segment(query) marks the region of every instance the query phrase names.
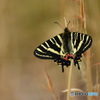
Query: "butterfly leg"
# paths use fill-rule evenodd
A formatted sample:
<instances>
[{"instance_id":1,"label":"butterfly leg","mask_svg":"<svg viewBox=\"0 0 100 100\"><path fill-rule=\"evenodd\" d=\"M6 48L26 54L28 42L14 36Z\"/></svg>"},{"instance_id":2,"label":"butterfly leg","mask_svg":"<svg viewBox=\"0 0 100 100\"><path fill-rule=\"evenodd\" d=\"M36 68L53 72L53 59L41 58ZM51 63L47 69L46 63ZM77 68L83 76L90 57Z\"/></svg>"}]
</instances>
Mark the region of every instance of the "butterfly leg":
<instances>
[{"instance_id":1,"label":"butterfly leg","mask_svg":"<svg viewBox=\"0 0 100 100\"><path fill-rule=\"evenodd\" d=\"M60 59L55 59L54 62L55 62L59 65L63 65L61 66L62 68L62 72L64 72L64 65L62 59L58 58Z\"/></svg>"},{"instance_id":2,"label":"butterfly leg","mask_svg":"<svg viewBox=\"0 0 100 100\"><path fill-rule=\"evenodd\" d=\"M62 72L64 72L64 66L62 64Z\"/></svg>"},{"instance_id":3,"label":"butterfly leg","mask_svg":"<svg viewBox=\"0 0 100 100\"><path fill-rule=\"evenodd\" d=\"M77 64L79 71L80 69L80 67L78 62L75 58L74 61L74 65L76 66Z\"/></svg>"},{"instance_id":4,"label":"butterfly leg","mask_svg":"<svg viewBox=\"0 0 100 100\"><path fill-rule=\"evenodd\" d=\"M59 59L55 59L54 62L55 62L59 65L62 65L62 61Z\"/></svg>"},{"instance_id":5,"label":"butterfly leg","mask_svg":"<svg viewBox=\"0 0 100 100\"><path fill-rule=\"evenodd\" d=\"M78 62L75 64L77 64L79 71L80 69L80 67Z\"/></svg>"},{"instance_id":6,"label":"butterfly leg","mask_svg":"<svg viewBox=\"0 0 100 100\"><path fill-rule=\"evenodd\" d=\"M70 60L60 59L62 58L58 58L53 61L55 62L59 65L63 65L61 66L62 68L62 72L64 72L64 66L68 66L66 67L70 66L71 63Z\"/></svg>"},{"instance_id":7,"label":"butterfly leg","mask_svg":"<svg viewBox=\"0 0 100 100\"><path fill-rule=\"evenodd\" d=\"M76 66L77 64L79 71L80 69L79 61L80 63L81 61L82 54L81 56L81 54L77 54L75 58L74 59L74 65Z\"/></svg>"}]
</instances>

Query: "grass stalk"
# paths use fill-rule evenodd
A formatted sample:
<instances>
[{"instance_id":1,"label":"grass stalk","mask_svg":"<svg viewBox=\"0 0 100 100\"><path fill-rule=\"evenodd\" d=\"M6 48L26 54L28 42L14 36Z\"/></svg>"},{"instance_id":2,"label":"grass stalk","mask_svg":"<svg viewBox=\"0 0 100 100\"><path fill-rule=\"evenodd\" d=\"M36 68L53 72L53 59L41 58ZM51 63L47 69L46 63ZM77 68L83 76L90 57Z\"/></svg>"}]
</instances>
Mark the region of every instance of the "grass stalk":
<instances>
[{"instance_id":1,"label":"grass stalk","mask_svg":"<svg viewBox=\"0 0 100 100\"><path fill-rule=\"evenodd\" d=\"M47 88L51 93L53 97L54 100L59 100L59 99L56 95L54 91L53 83L49 75L46 70L44 72L46 80L47 80Z\"/></svg>"},{"instance_id":2,"label":"grass stalk","mask_svg":"<svg viewBox=\"0 0 100 100\"><path fill-rule=\"evenodd\" d=\"M99 75L98 77L99 73L99 69L97 65L96 68L96 91L94 91L99 93L100 92L99 83ZM98 95L97 100L99 100L99 96Z\"/></svg>"},{"instance_id":3,"label":"grass stalk","mask_svg":"<svg viewBox=\"0 0 100 100\"><path fill-rule=\"evenodd\" d=\"M88 92L93 92L92 89L93 88L92 81L91 68L91 67L90 54L91 56L90 52L91 54L90 50L90 48L87 52L86 61L87 67L87 71L86 69L87 73L87 82ZM92 96L88 96L88 100L91 100L92 98Z\"/></svg>"},{"instance_id":4,"label":"grass stalk","mask_svg":"<svg viewBox=\"0 0 100 100\"><path fill-rule=\"evenodd\" d=\"M68 81L68 91L67 100L71 100L70 97L71 87L71 83L72 73L73 65L73 61L72 59L71 64L69 72Z\"/></svg>"},{"instance_id":5,"label":"grass stalk","mask_svg":"<svg viewBox=\"0 0 100 100\"><path fill-rule=\"evenodd\" d=\"M86 72L87 80L87 84L88 92L92 92L92 86L93 88L92 84L92 80L91 69L91 58L90 60L91 56L91 53L90 48L87 52L86 57L86 64L87 68ZM87 34L86 25L86 19L84 5L84 0L80 0L80 11L81 21L82 29L83 29L85 34ZM90 96L88 96L88 100L91 100L93 98Z\"/></svg>"}]
</instances>

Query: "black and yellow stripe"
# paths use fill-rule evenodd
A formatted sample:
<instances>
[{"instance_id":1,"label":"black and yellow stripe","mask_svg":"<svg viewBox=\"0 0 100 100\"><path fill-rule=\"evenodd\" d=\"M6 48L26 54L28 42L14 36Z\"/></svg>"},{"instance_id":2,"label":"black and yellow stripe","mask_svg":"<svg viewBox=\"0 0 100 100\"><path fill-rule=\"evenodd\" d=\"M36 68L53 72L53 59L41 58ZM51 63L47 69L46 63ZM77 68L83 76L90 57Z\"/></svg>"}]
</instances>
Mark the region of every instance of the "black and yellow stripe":
<instances>
[{"instance_id":1,"label":"black and yellow stripe","mask_svg":"<svg viewBox=\"0 0 100 100\"><path fill-rule=\"evenodd\" d=\"M36 49L34 52L34 55L39 58L44 59L54 59L60 57L61 46L62 44L62 39L61 34L56 36L55 37L50 39L43 43L38 47Z\"/></svg>"},{"instance_id":2,"label":"black and yellow stripe","mask_svg":"<svg viewBox=\"0 0 100 100\"><path fill-rule=\"evenodd\" d=\"M81 33L74 32L66 33L67 32L60 34L50 39L43 43L39 46L38 46L34 52L34 55L39 58L44 59L54 59L56 58L65 56L67 54L71 54L75 55L84 53L91 45L92 43L92 38L88 35Z\"/></svg>"}]
</instances>

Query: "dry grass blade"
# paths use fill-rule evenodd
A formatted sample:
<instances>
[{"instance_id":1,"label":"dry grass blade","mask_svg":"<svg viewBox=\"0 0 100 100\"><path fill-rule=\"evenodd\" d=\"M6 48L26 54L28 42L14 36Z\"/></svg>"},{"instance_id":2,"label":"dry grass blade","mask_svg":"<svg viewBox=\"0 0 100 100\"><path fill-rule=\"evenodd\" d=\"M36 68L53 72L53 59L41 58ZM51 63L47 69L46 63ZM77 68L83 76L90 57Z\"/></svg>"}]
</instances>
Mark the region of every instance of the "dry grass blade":
<instances>
[{"instance_id":1,"label":"dry grass blade","mask_svg":"<svg viewBox=\"0 0 100 100\"><path fill-rule=\"evenodd\" d=\"M87 68L87 80L88 92L93 92L93 91L92 87L93 88L92 84L93 84L92 80L91 69L91 65L90 54L91 56L90 52L91 54L90 50L90 48L87 52L86 60ZM88 100L91 100L92 97L89 97L88 95Z\"/></svg>"},{"instance_id":2,"label":"dry grass blade","mask_svg":"<svg viewBox=\"0 0 100 100\"><path fill-rule=\"evenodd\" d=\"M84 8L84 1L82 0L80 0L80 15L82 27L84 31L85 34L86 32L86 20Z\"/></svg>"},{"instance_id":3,"label":"dry grass blade","mask_svg":"<svg viewBox=\"0 0 100 100\"><path fill-rule=\"evenodd\" d=\"M87 82L88 92L92 92L92 86L93 88L92 83L91 69L91 58L90 60L91 56L91 53L90 48L87 52L86 59L87 71L86 70L87 74ZM81 10L80 16L82 17L81 20L82 27L84 31L84 33L88 32L86 30L86 20L84 8L84 0L80 0L80 12ZM88 100L91 100L93 98L89 96L88 95Z\"/></svg>"},{"instance_id":4,"label":"dry grass blade","mask_svg":"<svg viewBox=\"0 0 100 100\"><path fill-rule=\"evenodd\" d=\"M100 93L100 89L99 78L99 69L97 65L96 68L96 88L98 88L94 91ZM96 98L99 99L99 96Z\"/></svg>"},{"instance_id":5,"label":"dry grass blade","mask_svg":"<svg viewBox=\"0 0 100 100\"><path fill-rule=\"evenodd\" d=\"M66 17L64 17L65 27L67 27L67 24Z\"/></svg>"},{"instance_id":6,"label":"dry grass blade","mask_svg":"<svg viewBox=\"0 0 100 100\"><path fill-rule=\"evenodd\" d=\"M91 53L90 48L86 53L86 57L85 55L86 59L86 64L87 68L86 73L87 78L86 76L87 80L87 85L86 83L88 90L88 92L92 92L92 88L93 88L92 84L93 84L92 80L91 69ZM86 19L84 5L84 0L79 0L80 7L79 5L80 9L80 13L79 17L80 15L79 19L80 17L80 21L81 23L80 24L82 29L85 34L87 34L86 25ZM91 97L89 96L88 95L88 100L91 100L92 99L92 95Z\"/></svg>"},{"instance_id":7,"label":"dry grass blade","mask_svg":"<svg viewBox=\"0 0 100 100\"><path fill-rule=\"evenodd\" d=\"M55 94L53 86L53 83L48 73L46 72L48 71L44 71L45 77L47 81L48 86L47 87L51 93L54 99L54 100L58 100L57 96Z\"/></svg>"}]
</instances>

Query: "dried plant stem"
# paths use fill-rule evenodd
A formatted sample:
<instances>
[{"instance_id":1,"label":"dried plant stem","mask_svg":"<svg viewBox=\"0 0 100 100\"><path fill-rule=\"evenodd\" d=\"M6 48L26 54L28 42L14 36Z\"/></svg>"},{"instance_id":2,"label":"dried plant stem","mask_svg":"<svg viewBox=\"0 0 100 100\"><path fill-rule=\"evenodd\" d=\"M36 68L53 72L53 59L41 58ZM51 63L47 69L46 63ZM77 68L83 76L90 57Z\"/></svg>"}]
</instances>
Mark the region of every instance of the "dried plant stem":
<instances>
[{"instance_id":1,"label":"dried plant stem","mask_svg":"<svg viewBox=\"0 0 100 100\"><path fill-rule=\"evenodd\" d=\"M100 92L99 83L99 75L98 77L99 73L99 70L97 65L96 68L96 92L100 93L98 92ZM99 100L99 96L97 96L97 100Z\"/></svg>"},{"instance_id":2,"label":"dried plant stem","mask_svg":"<svg viewBox=\"0 0 100 100\"><path fill-rule=\"evenodd\" d=\"M47 87L51 93L53 97L54 100L59 100L57 96L55 94L53 86L53 83L49 75L46 70L44 72L46 80L47 80L48 87Z\"/></svg>"},{"instance_id":3,"label":"dried plant stem","mask_svg":"<svg viewBox=\"0 0 100 100\"><path fill-rule=\"evenodd\" d=\"M90 48L87 52L86 59L87 71L86 69L87 83L88 92L92 92L92 86L93 88L92 84L92 80L91 69L91 58L90 60L91 56L91 53ZM86 19L84 7L84 0L80 0L80 13L81 21L82 29L83 29L85 34L87 34L86 25ZM90 96L86 97L89 99L87 100L91 100L93 98Z\"/></svg>"},{"instance_id":4,"label":"dried plant stem","mask_svg":"<svg viewBox=\"0 0 100 100\"><path fill-rule=\"evenodd\" d=\"M88 92L92 92L92 86L93 88L92 83L91 68L91 65L90 54L91 56L90 52L91 54L90 50L90 48L87 52L86 60L87 62L86 61L87 67L87 82ZM88 96L88 100L91 100L92 96Z\"/></svg>"},{"instance_id":5,"label":"dried plant stem","mask_svg":"<svg viewBox=\"0 0 100 100\"><path fill-rule=\"evenodd\" d=\"M70 96L71 88L71 83L72 73L73 65L73 61L72 59L71 64L69 72L68 81L68 91L67 100L70 100Z\"/></svg>"},{"instance_id":6,"label":"dried plant stem","mask_svg":"<svg viewBox=\"0 0 100 100\"><path fill-rule=\"evenodd\" d=\"M99 70L97 65L96 68L96 85L98 88L97 87L98 90L97 90L99 94L99 76L98 77L99 73Z\"/></svg>"},{"instance_id":7,"label":"dried plant stem","mask_svg":"<svg viewBox=\"0 0 100 100\"><path fill-rule=\"evenodd\" d=\"M85 33L87 33L86 28L86 19L84 6L84 0L80 0L80 13L81 25L84 32Z\"/></svg>"},{"instance_id":8,"label":"dried plant stem","mask_svg":"<svg viewBox=\"0 0 100 100\"><path fill-rule=\"evenodd\" d=\"M67 24L66 17L64 17L65 27L67 27Z\"/></svg>"}]
</instances>

